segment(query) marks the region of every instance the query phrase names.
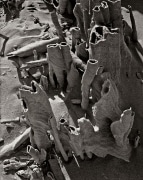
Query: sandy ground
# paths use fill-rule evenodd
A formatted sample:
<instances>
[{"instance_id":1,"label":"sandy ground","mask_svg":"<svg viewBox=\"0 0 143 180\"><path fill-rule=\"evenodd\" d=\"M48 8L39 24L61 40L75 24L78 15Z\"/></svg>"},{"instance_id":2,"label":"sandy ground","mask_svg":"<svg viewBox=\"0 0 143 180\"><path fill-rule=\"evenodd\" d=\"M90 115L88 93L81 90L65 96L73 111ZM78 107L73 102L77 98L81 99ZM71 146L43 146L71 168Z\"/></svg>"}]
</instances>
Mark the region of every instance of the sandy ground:
<instances>
[{"instance_id":1,"label":"sandy ground","mask_svg":"<svg viewBox=\"0 0 143 180\"><path fill-rule=\"evenodd\" d=\"M72 180L112 180L135 180L135 179L139 180L143 180L143 173L142 169L143 165L143 144L138 149L134 150L133 154L129 163L123 161L113 157L109 156L105 158L99 158L95 157L95 158L91 160L87 160L83 161L79 160L80 168L77 167L74 160L71 162L65 165ZM2 120L7 119L14 119L21 116L22 114L21 102L17 96L20 85L17 75L16 67L5 57L0 59L0 99L0 111ZM122 0L122 5L127 7L127 3L128 4L132 5L134 14L136 21L139 39L143 42L143 2L140 0ZM13 123L14 127L9 132L5 125L0 124L0 138L3 138L6 144L10 142L19 134L23 132L27 125L18 123ZM0 180L14 180L14 175L4 175L3 172L2 164L0 164ZM37 13L36 11L35 15L38 15L43 22L47 22L47 18L49 21L49 16L41 12ZM29 24L30 20L30 16L23 10L20 17L27 19ZM129 19L129 14L124 14L125 19ZM3 144L0 144L0 148L1 148Z\"/></svg>"}]
</instances>

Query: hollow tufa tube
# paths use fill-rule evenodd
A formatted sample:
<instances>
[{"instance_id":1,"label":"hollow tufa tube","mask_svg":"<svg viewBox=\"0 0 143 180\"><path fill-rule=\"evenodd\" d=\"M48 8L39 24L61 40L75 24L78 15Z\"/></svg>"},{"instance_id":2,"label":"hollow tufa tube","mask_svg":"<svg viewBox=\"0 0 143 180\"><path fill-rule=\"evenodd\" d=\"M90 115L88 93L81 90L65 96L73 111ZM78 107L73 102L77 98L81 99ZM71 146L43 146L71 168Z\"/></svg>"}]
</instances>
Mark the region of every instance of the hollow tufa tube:
<instances>
[{"instance_id":1,"label":"hollow tufa tube","mask_svg":"<svg viewBox=\"0 0 143 180\"><path fill-rule=\"evenodd\" d=\"M62 86L63 88L64 82L64 72L62 71L66 70L66 68L63 56L59 45L57 44L53 44L55 45L48 45L47 48L48 55L50 67L51 65L56 76L58 82L61 88Z\"/></svg>"},{"instance_id":2,"label":"hollow tufa tube","mask_svg":"<svg viewBox=\"0 0 143 180\"><path fill-rule=\"evenodd\" d=\"M81 91L82 89L82 101L81 105L84 110L87 110L89 102L90 88L92 82L96 74L96 73L98 66L98 61L94 59L89 59L87 63L87 68L83 75L82 80L81 84L82 83Z\"/></svg>"},{"instance_id":3,"label":"hollow tufa tube","mask_svg":"<svg viewBox=\"0 0 143 180\"><path fill-rule=\"evenodd\" d=\"M63 43L60 43L61 50L64 60L66 66L67 72L68 73L69 69L70 71L72 61L72 57L70 53L70 49L69 45L65 42L61 42Z\"/></svg>"},{"instance_id":4,"label":"hollow tufa tube","mask_svg":"<svg viewBox=\"0 0 143 180\"><path fill-rule=\"evenodd\" d=\"M101 4L100 8L104 19L104 24L107 25L110 23L110 16L109 7L106 1L102 1Z\"/></svg>"},{"instance_id":5,"label":"hollow tufa tube","mask_svg":"<svg viewBox=\"0 0 143 180\"><path fill-rule=\"evenodd\" d=\"M76 3L75 8L74 6L73 12L75 16L77 21L77 25L80 29L82 40L83 38L86 42L86 35L84 27L84 23L83 14L80 4L81 3Z\"/></svg>"},{"instance_id":6,"label":"hollow tufa tube","mask_svg":"<svg viewBox=\"0 0 143 180\"><path fill-rule=\"evenodd\" d=\"M100 6L96 6L93 8L93 12L92 23L92 27L95 25L104 25L104 18L102 14L102 12Z\"/></svg>"}]
</instances>

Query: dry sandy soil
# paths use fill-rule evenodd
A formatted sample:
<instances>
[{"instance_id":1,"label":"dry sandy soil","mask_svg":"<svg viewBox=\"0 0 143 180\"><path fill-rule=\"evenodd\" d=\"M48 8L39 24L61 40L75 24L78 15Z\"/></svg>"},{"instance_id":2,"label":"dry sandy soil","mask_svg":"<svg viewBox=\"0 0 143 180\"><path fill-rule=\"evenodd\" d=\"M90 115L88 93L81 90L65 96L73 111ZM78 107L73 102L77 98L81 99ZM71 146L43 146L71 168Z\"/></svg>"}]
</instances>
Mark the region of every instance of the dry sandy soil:
<instances>
[{"instance_id":1,"label":"dry sandy soil","mask_svg":"<svg viewBox=\"0 0 143 180\"><path fill-rule=\"evenodd\" d=\"M143 180L143 173L142 169L143 165L143 144L133 151L133 153L129 163L125 162L122 160L109 156L105 158L99 158L95 157L95 158L91 160L87 160L83 161L79 160L80 168L78 168L74 160L71 162L65 165L70 176L72 180L121 180L119 179L126 180ZM2 57L0 61L0 89L1 93L0 98L0 106L1 120L8 119L14 119L21 116L22 114L21 102L17 96L20 85L18 78L16 69L12 62L7 59L7 57ZM137 28L139 39L143 41L143 4L142 0L122 0L122 5L126 7L128 4L132 5L133 11L135 17ZM14 127L9 132L4 124L0 124L0 138L4 138L4 143L6 144L10 142L18 135L23 132L27 125L23 124L17 123L13 123ZM31 27L35 25L31 22L30 13L24 10L22 10L20 16L21 19L25 18L28 26ZM0 164L0 180L14 180L14 175L4 175L3 171L2 164ZM50 24L49 15L42 12L34 12L33 14L39 17L42 22L46 22L48 18ZM124 12L125 19L129 19L129 14ZM19 21L15 20L11 22L11 27ZM0 144L0 148L4 145ZM11 29L8 30L11 31Z\"/></svg>"}]
</instances>

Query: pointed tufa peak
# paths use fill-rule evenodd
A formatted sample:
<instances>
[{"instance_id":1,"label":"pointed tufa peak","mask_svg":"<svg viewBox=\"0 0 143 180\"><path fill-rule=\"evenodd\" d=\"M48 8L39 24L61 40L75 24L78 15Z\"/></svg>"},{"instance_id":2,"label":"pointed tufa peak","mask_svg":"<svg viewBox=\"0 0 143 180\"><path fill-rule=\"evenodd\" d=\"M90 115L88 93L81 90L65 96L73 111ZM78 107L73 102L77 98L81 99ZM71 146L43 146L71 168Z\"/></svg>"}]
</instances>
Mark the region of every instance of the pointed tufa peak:
<instances>
[{"instance_id":1,"label":"pointed tufa peak","mask_svg":"<svg viewBox=\"0 0 143 180\"><path fill-rule=\"evenodd\" d=\"M116 121L111 124L111 131L115 139L117 145L124 148L125 147L129 144L129 141L128 136L131 131L131 129L133 125L135 113L133 112L131 108L126 110L121 114L121 117L119 121Z\"/></svg>"},{"instance_id":2,"label":"pointed tufa peak","mask_svg":"<svg viewBox=\"0 0 143 180\"><path fill-rule=\"evenodd\" d=\"M55 143L58 147L59 150L63 156L66 162L68 159L68 158L66 154L60 141L58 132L56 120L48 97L46 93L43 88L39 84L34 81L32 81L30 90L24 89L20 89L20 92L21 98L24 103L23 105L24 109L27 108L24 110L24 114L27 119L28 120L30 125L32 128L32 130L30 134L30 140L33 147L37 146L36 147L40 150L42 149L46 150L51 147L51 142L48 137L47 135L47 131L49 130L52 131Z\"/></svg>"}]
</instances>

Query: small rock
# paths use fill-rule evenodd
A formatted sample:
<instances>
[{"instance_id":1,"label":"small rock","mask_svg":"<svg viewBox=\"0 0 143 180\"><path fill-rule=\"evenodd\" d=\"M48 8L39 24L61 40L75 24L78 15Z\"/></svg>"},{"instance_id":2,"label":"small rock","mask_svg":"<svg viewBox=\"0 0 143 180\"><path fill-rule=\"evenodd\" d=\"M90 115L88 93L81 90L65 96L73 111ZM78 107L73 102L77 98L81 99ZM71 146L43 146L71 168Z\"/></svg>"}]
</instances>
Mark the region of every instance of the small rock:
<instances>
[{"instance_id":1,"label":"small rock","mask_svg":"<svg viewBox=\"0 0 143 180\"><path fill-rule=\"evenodd\" d=\"M18 159L6 159L8 160L4 160L3 163L3 168L5 172L7 172L13 170L17 171L18 170L22 168L26 168L27 165L26 162L21 162L16 160Z\"/></svg>"},{"instance_id":2,"label":"small rock","mask_svg":"<svg viewBox=\"0 0 143 180\"><path fill-rule=\"evenodd\" d=\"M32 164L30 167L31 171L32 170L34 169L39 167L35 164Z\"/></svg>"},{"instance_id":3,"label":"small rock","mask_svg":"<svg viewBox=\"0 0 143 180\"><path fill-rule=\"evenodd\" d=\"M4 143L4 139L2 138L0 138L0 144Z\"/></svg>"},{"instance_id":4,"label":"small rock","mask_svg":"<svg viewBox=\"0 0 143 180\"><path fill-rule=\"evenodd\" d=\"M19 122L20 121L20 117L18 117L14 119L16 120L14 121Z\"/></svg>"},{"instance_id":5,"label":"small rock","mask_svg":"<svg viewBox=\"0 0 143 180\"><path fill-rule=\"evenodd\" d=\"M12 159L6 159L3 161L3 165L6 165L17 161L18 163L19 161L19 159L15 157L10 158Z\"/></svg>"},{"instance_id":6,"label":"small rock","mask_svg":"<svg viewBox=\"0 0 143 180\"><path fill-rule=\"evenodd\" d=\"M20 117L20 122L25 122L26 124L27 120L26 117L23 115Z\"/></svg>"},{"instance_id":7,"label":"small rock","mask_svg":"<svg viewBox=\"0 0 143 180\"><path fill-rule=\"evenodd\" d=\"M7 74L5 70L1 75L3 76Z\"/></svg>"},{"instance_id":8,"label":"small rock","mask_svg":"<svg viewBox=\"0 0 143 180\"><path fill-rule=\"evenodd\" d=\"M21 177L26 179L30 179L31 176L30 175L26 170L18 170L20 171L16 172L17 175Z\"/></svg>"},{"instance_id":9,"label":"small rock","mask_svg":"<svg viewBox=\"0 0 143 180\"><path fill-rule=\"evenodd\" d=\"M38 80L39 78L40 80L41 75L42 75L39 69L38 68L35 74L32 74L32 76Z\"/></svg>"},{"instance_id":10,"label":"small rock","mask_svg":"<svg viewBox=\"0 0 143 180\"><path fill-rule=\"evenodd\" d=\"M3 161L3 165L6 165L10 163L10 160L9 159L6 159Z\"/></svg>"},{"instance_id":11,"label":"small rock","mask_svg":"<svg viewBox=\"0 0 143 180\"><path fill-rule=\"evenodd\" d=\"M5 126L6 124L6 128L14 128L14 125L10 123L6 123Z\"/></svg>"}]
</instances>

